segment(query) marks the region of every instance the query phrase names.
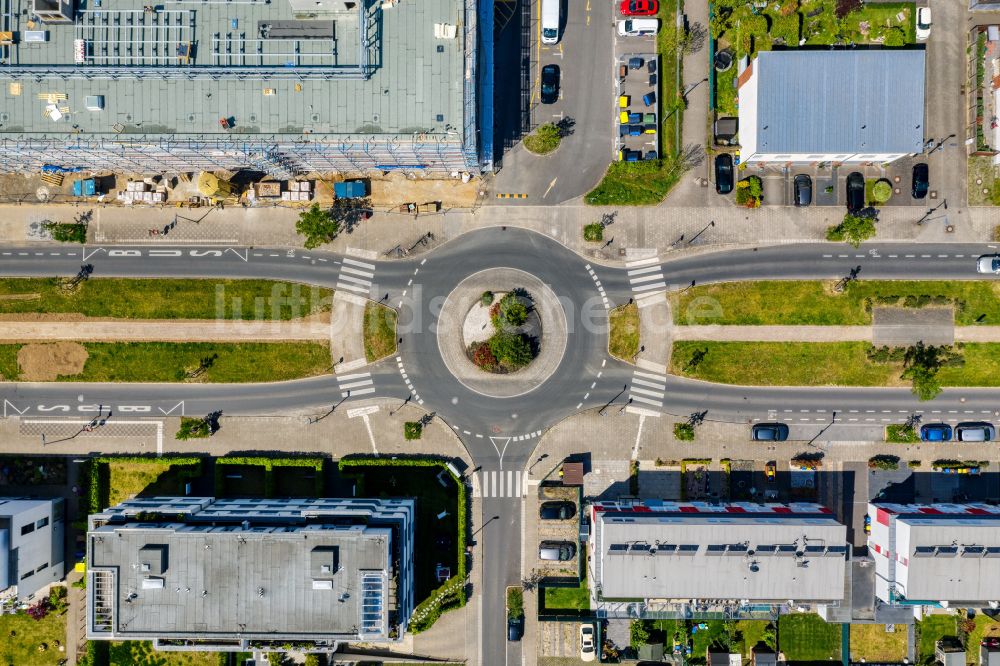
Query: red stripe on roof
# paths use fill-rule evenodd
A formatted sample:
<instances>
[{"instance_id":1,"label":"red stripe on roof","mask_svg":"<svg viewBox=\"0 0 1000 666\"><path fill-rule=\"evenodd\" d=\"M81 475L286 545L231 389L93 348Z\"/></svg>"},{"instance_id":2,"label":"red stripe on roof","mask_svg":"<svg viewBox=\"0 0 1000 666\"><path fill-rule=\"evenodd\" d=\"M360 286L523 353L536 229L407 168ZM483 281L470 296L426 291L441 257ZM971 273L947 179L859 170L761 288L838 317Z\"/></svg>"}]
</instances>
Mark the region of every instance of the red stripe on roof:
<instances>
[{"instance_id":1,"label":"red stripe on roof","mask_svg":"<svg viewBox=\"0 0 1000 666\"><path fill-rule=\"evenodd\" d=\"M737 506L726 506L726 512L731 513L745 513L745 509L741 507Z\"/></svg>"},{"instance_id":2,"label":"red stripe on roof","mask_svg":"<svg viewBox=\"0 0 1000 666\"><path fill-rule=\"evenodd\" d=\"M935 508L931 507L924 507L919 510L920 513L927 514L939 515L943 513L943 512Z\"/></svg>"},{"instance_id":3,"label":"red stripe on roof","mask_svg":"<svg viewBox=\"0 0 1000 666\"><path fill-rule=\"evenodd\" d=\"M775 507L773 510L774 513L783 514L789 514L793 513L792 509L785 507Z\"/></svg>"},{"instance_id":4,"label":"red stripe on roof","mask_svg":"<svg viewBox=\"0 0 1000 666\"><path fill-rule=\"evenodd\" d=\"M689 506L681 506L679 509L680 512L685 513L700 513L700 511L697 507Z\"/></svg>"},{"instance_id":5,"label":"red stripe on roof","mask_svg":"<svg viewBox=\"0 0 1000 666\"><path fill-rule=\"evenodd\" d=\"M878 508L876 514L876 519L878 523L887 526L889 525L889 512L882 508Z\"/></svg>"}]
</instances>

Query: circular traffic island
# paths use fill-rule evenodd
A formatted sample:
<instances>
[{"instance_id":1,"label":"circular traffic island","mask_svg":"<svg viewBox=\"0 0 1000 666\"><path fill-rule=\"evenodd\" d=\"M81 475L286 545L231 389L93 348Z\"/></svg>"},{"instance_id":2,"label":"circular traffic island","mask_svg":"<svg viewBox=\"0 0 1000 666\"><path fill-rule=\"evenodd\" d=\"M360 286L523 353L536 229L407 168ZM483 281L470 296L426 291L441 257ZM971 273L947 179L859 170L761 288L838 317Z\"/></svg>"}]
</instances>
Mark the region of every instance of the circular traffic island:
<instances>
[{"instance_id":1,"label":"circular traffic island","mask_svg":"<svg viewBox=\"0 0 1000 666\"><path fill-rule=\"evenodd\" d=\"M448 295L439 315L437 333L439 351L449 372L467 388L481 394L493 397L514 397L530 392L554 373L565 352L567 340L567 322L565 313L554 292L537 278L523 271L509 268L496 268L482 271L466 278Z\"/></svg>"},{"instance_id":2,"label":"circular traffic island","mask_svg":"<svg viewBox=\"0 0 1000 666\"><path fill-rule=\"evenodd\" d=\"M525 288L518 287L505 292L483 291L479 301L468 312L463 327L463 339L469 360L478 368L487 373L504 375L517 372L530 365L540 352L542 341L542 321L529 292Z\"/></svg>"}]
</instances>

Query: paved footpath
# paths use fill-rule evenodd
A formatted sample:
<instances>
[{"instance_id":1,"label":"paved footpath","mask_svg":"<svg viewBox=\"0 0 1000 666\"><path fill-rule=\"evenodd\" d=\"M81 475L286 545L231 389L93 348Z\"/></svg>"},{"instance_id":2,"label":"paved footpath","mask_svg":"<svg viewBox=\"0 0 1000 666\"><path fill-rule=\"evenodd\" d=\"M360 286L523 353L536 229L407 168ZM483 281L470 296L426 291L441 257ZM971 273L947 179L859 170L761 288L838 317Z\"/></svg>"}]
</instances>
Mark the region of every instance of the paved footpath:
<instances>
[{"instance_id":1,"label":"paved footpath","mask_svg":"<svg viewBox=\"0 0 1000 666\"><path fill-rule=\"evenodd\" d=\"M66 340L89 341L145 341L224 342L299 341L326 340L330 339L330 323L321 321L241 321L219 320L193 321L146 321L140 320L86 321L0 321L0 342L16 342Z\"/></svg>"},{"instance_id":2,"label":"paved footpath","mask_svg":"<svg viewBox=\"0 0 1000 666\"><path fill-rule=\"evenodd\" d=\"M790 341L813 342L862 341L872 342L873 338L873 326L779 326L705 325L703 326L674 326L670 332L670 339L677 340L745 341L778 342ZM1000 342L1000 326L954 327L954 339L959 342Z\"/></svg>"},{"instance_id":3,"label":"paved footpath","mask_svg":"<svg viewBox=\"0 0 1000 666\"><path fill-rule=\"evenodd\" d=\"M342 233L324 249L343 252L350 248L374 252L380 257L398 256L397 249L423 252L467 232L490 226L513 226L529 229L548 236L598 263L619 264L630 258L672 254L736 246L761 245L823 240L826 228L842 221L842 208L811 207L807 209L771 206L751 211L724 203L713 207L673 207L668 204L657 207L609 209L574 205L551 207L494 205L421 216L379 212L349 233ZM127 209L111 207L94 209L89 231L89 244L213 244L302 248L302 238L294 232L297 211L279 208L259 209L236 208L195 210L169 208ZM968 208L949 211L948 220L955 231L946 231L943 217L935 217L922 226L916 223L925 210L914 207L888 207L881 211L877 241L912 241L937 243L989 241L1000 222L1000 208ZM83 209L72 206L0 206L0 242L29 242L31 226L43 220L72 221ZM614 214L614 222L606 228L604 244L583 242L582 226L599 220L604 213ZM167 235L150 236L147 231L177 222ZM430 232L434 239L424 245L419 242ZM845 244L831 244L831 248L849 247Z\"/></svg>"}]
</instances>

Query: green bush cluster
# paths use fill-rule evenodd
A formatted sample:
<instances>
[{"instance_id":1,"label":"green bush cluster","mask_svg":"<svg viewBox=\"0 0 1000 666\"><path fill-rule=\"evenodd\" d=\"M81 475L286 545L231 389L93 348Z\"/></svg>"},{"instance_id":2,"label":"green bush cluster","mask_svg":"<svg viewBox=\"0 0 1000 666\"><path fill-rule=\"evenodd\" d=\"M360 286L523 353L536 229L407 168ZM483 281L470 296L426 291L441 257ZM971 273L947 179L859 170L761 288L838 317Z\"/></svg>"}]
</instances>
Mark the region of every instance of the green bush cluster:
<instances>
[{"instance_id":1,"label":"green bush cluster","mask_svg":"<svg viewBox=\"0 0 1000 666\"><path fill-rule=\"evenodd\" d=\"M584 240L590 242L599 242L603 241L603 234L604 226L599 223L591 223L584 226L583 233Z\"/></svg>"},{"instance_id":2,"label":"green bush cluster","mask_svg":"<svg viewBox=\"0 0 1000 666\"><path fill-rule=\"evenodd\" d=\"M520 618L524 616L523 596L523 590L521 587L513 586L507 589L507 609L509 617L516 619Z\"/></svg>"},{"instance_id":3,"label":"green bush cluster","mask_svg":"<svg viewBox=\"0 0 1000 666\"><path fill-rule=\"evenodd\" d=\"M530 297L524 289L514 289L492 305L489 312L495 332L488 340L472 343L466 350L471 361L482 370L489 372L505 373L514 371L529 364L534 357L535 353L531 338L517 330L528 321Z\"/></svg>"},{"instance_id":4,"label":"green bush cluster","mask_svg":"<svg viewBox=\"0 0 1000 666\"><path fill-rule=\"evenodd\" d=\"M912 425L904 424L893 424L886 427L885 441L892 443L915 443L919 442L919 436L915 429Z\"/></svg>"},{"instance_id":5,"label":"green bush cluster","mask_svg":"<svg viewBox=\"0 0 1000 666\"><path fill-rule=\"evenodd\" d=\"M167 455L162 457L146 456L110 456L96 457L89 460L83 476L86 480L87 514L99 513L108 507L110 475L109 464L114 463L128 464L148 464L153 463L163 465L165 469L171 466L192 466L192 470L183 470L182 477L195 478L201 474L202 458L193 456L173 456Z\"/></svg>"},{"instance_id":6,"label":"green bush cluster","mask_svg":"<svg viewBox=\"0 0 1000 666\"><path fill-rule=\"evenodd\" d=\"M897 470L899 466L899 457L890 455L876 455L869 459L868 464L869 468L883 470Z\"/></svg>"},{"instance_id":7,"label":"green bush cluster","mask_svg":"<svg viewBox=\"0 0 1000 666\"><path fill-rule=\"evenodd\" d=\"M314 495L321 496L323 491L323 470L326 460L325 458L310 457L273 457L251 456L228 456L215 459L215 489L216 495L220 495L224 487L224 465L238 466L259 466L264 468L265 475L264 486L264 497L269 498L274 497L275 481L273 472L275 467L311 467L316 470Z\"/></svg>"},{"instance_id":8,"label":"green bush cluster","mask_svg":"<svg viewBox=\"0 0 1000 666\"><path fill-rule=\"evenodd\" d=\"M404 438L407 440L415 440L421 438L423 426L421 422L417 421L409 421L404 423Z\"/></svg>"},{"instance_id":9,"label":"green bush cluster","mask_svg":"<svg viewBox=\"0 0 1000 666\"><path fill-rule=\"evenodd\" d=\"M535 131L524 138L524 146L531 152L540 155L545 155L554 151L559 146L562 136L560 129L553 123L545 123L537 128Z\"/></svg>"},{"instance_id":10,"label":"green bush cluster","mask_svg":"<svg viewBox=\"0 0 1000 666\"><path fill-rule=\"evenodd\" d=\"M51 234L54 241L61 242L85 244L87 239L87 225L82 223L61 223L47 222L43 224L43 228Z\"/></svg>"},{"instance_id":11,"label":"green bush cluster","mask_svg":"<svg viewBox=\"0 0 1000 666\"><path fill-rule=\"evenodd\" d=\"M739 181L736 188L736 204L750 208L757 208L762 204L763 198L763 189L761 177L751 175Z\"/></svg>"},{"instance_id":12,"label":"green bush cluster","mask_svg":"<svg viewBox=\"0 0 1000 666\"><path fill-rule=\"evenodd\" d=\"M693 441L695 437L695 427L690 423L674 423L673 433L676 440L683 441Z\"/></svg>"},{"instance_id":13,"label":"green bush cluster","mask_svg":"<svg viewBox=\"0 0 1000 666\"><path fill-rule=\"evenodd\" d=\"M826 239L832 242L846 242L857 248L860 244L876 235L875 220L870 217L860 217L855 215L847 214L840 224L827 228Z\"/></svg>"},{"instance_id":14,"label":"green bush cluster","mask_svg":"<svg viewBox=\"0 0 1000 666\"><path fill-rule=\"evenodd\" d=\"M770 35L773 40L782 40L785 45L792 47L797 46L800 38L800 17L798 13L793 13L786 16L777 15L772 18L772 23L770 31Z\"/></svg>"},{"instance_id":15,"label":"green bush cluster","mask_svg":"<svg viewBox=\"0 0 1000 666\"><path fill-rule=\"evenodd\" d=\"M175 435L175 440L184 441L195 438L209 438L212 434L212 430L211 425L207 419L201 418L186 417L182 416L179 429Z\"/></svg>"},{"instance_id":16,"label":"green bush cluster","mask_svg":"<svg viewBox=\"0 0 1000 666\"><path fill-rule=\"evenodd\" d=\"M484 307L488 307L492 305L494 300L494 295L492 291L487 291L482 292L484 293L481 296L481 305Z\"/></svg>"}]
</instances>

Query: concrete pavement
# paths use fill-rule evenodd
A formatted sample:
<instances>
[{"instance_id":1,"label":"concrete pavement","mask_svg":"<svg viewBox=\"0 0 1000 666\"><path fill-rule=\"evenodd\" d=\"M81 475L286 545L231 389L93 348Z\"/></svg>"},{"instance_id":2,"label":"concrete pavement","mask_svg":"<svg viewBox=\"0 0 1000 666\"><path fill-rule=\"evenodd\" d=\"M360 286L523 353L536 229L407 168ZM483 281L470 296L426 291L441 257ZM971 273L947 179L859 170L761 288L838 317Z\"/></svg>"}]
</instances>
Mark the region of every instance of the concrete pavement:
<instances>
[{"instance_id":1,"label":"concrete pavement","mask_svg":"<svg viewBox=\"0 0 1000 666\"><path fill-rule=\"evenodd\" d=\"M792 341L805 342L873 341L874 326L779 326L697 325L695 326L674 326L670 332L670 337L674 340L749 341L774 342ZM954 327L954 338L956 342L967 342L990 343L1000 342L1000 327L996 326Z\"/></svg>"},{"instance_id":2,"label":"concrete pavement","mask_svg":"<svg viewBox=\"0 0 1000 666\"><path fill-rule=\"evenodd\" d=\"M89 341L126 341L241 342L329 340L330 334L329 315L308 320L284 321L234 321L230 320L184 321L173 320L51 321L46 318L39 321L14 321L0 320L0 341L11 342L66 340Z\"/></svg>"}]
</instances>

